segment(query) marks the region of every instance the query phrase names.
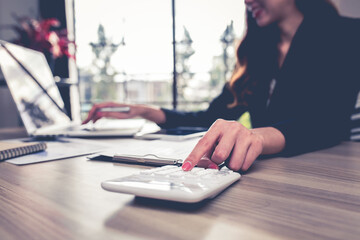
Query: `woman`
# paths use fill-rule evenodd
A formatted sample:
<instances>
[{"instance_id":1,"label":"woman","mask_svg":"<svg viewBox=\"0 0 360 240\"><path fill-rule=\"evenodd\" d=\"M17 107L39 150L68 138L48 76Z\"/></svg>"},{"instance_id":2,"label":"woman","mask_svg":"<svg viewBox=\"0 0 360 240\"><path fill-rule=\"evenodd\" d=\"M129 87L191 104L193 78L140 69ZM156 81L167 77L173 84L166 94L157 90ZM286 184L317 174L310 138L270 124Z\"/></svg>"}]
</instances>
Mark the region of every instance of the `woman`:
<instances>
[{"instance_id":1,"label":"woman","mask_svg":"<svg viewBox=\"0 0 360 240\"><path fill-rule=\"evenodd\" d=\"M356 41L351 32L347 32L348 21L340 17L334 7L327 0L245 0L248 12L247 22L248 26L247 33L237 51L237 65L231 80L225 86L221 95L214 100L206 111L189 113L174 111L141 105L128 105L113 103L103 103L94 106L84 122L95 121L103 117L128 118L139 116L155 122L162 127L185 126L211 126L206 134L198 143L184 162L182 168L186 171L191 170L196 165L203 167L216 168L226 160L229 168L235 170L247 170L259 155L274 154L292 155L334 145L347 137L349 126L349 116L354 105L358 86L354 83L360 78L356 66L359 52L353 51ZM100 107L131 106L130 113L107 113L99 111ZM236 121L246 111L250 111L253 129L249 130Z\"/></svg>"}]
</instances>

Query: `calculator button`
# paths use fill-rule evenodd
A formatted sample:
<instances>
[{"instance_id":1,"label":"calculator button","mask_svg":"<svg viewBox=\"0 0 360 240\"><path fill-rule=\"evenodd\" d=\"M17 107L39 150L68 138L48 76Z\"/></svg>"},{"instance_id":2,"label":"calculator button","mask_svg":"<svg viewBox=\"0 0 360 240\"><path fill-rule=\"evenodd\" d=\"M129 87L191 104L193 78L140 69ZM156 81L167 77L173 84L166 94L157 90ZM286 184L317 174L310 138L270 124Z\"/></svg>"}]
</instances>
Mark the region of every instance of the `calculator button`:
<instances>
[{"instance_id":1,"label":"calculator button","mask_svg":"<svg viewBox=\"0 0 360 240\"><path fill-rule=\"evenodd\" d=\"M196 167L189 171L183 171L181 167L171 165L167 166L144 170L136 174L116 179L103 182L102 187L107 190L117 192L133 194L137 196L159 199L183 202L198 202L204 199L213 197L227 187L240 178L240 174L232 171L226 168L222 168L221 170L213 169L207 169Z\"/></svg>"}]
</instances>

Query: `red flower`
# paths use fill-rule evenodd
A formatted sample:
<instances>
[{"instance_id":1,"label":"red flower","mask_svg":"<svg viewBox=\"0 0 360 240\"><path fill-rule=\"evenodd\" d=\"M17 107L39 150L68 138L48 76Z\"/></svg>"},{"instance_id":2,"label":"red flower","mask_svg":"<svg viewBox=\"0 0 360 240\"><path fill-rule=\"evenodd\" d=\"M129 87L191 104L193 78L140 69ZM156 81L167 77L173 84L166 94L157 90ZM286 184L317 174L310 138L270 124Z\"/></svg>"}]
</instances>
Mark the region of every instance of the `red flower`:
<instances>
[{"instance_id":1,"label":"red flower","mask_svg":"<svg viewBox=\"0 0 360 240\"><path fill-rule=\"evenodd\" d=\"M74 41L69 41L67 37L67 30L52 30L56 27L60 27L60 23L56 18L46 19L40 20L40 21L26 17L20 17L14 16L20 26L11 26L18 34L18 38L13 41L17 44L42 52L46 55L50 55L54 58L60 57L64 55L68 57L74 58L74 56L69 53L69 44L74 44Z\"/></svg>"}]
</instances>

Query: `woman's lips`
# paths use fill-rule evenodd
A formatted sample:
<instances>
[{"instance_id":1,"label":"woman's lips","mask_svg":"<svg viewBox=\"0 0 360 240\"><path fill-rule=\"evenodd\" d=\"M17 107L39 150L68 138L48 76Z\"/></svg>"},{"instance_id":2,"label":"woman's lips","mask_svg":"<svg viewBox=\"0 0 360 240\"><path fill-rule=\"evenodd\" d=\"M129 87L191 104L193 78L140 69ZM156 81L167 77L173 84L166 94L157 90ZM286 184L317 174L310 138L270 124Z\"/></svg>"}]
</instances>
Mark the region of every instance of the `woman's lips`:
<instances>
[{"instance_id":1,"label":"woman's lips","mask_svg":"<svg viewBox=\"0 0 360 240\"><path fill-rule=\"evenodd\" d=\"M252 16L255 18L257 18L262 14L263 10L264 9L258 8L254 8L256 9L252 9Z\"/></svg>"}]
</instances>

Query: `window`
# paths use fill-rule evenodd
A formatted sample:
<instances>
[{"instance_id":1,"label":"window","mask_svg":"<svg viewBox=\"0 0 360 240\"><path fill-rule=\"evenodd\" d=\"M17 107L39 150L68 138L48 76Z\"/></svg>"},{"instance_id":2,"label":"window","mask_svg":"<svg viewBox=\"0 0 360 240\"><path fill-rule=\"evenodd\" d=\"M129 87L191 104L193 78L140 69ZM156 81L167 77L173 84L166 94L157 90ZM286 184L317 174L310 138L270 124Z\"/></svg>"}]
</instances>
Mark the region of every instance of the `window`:
<instances>
[{"instance_id":1,"label":"window","mask_svg":"<svg viewBox=\"0 0 360 240\"><path fill-rule=\"evenodd\" d=\"M176 96L175 100L178 109L197 110L206 108L210 100L219 94L225 81L230 77L235 61L235 47L242 36L244 28L244 2L237 0L183 0L179 1L163 0L104 0L100 2L96 0L75 0L75 21L77 52L77 64L79 69L81 102L83 111L87 111L94 102L111 101L154 104L170 108L174 106L173 91L173 86L176 81ZM175 31L176 43L176 49L175 53L176 64L174 69L173 43L173 31ZM175 29L173 29L172 6L175 10Z\"/></svg>"}]
</instances>

